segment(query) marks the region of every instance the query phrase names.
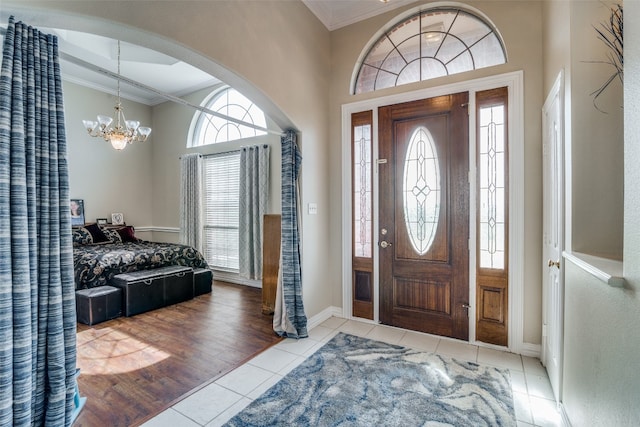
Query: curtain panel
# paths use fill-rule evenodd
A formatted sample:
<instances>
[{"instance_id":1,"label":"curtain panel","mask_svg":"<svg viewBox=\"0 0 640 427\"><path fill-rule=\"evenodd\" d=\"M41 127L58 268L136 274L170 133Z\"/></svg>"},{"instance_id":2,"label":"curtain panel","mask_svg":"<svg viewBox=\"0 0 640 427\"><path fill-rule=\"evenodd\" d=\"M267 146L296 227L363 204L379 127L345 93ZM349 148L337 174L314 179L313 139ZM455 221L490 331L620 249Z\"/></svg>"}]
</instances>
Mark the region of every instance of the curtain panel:
<instances>
[{"instance_id":1,"label":"curtain panel","mask_svg":"<svg viewBox=\"0 0 640 427\"><path fill-rule=\"evenodd\" d=\"M76 324L67 151L57 38L43 33L20 22L16 23L11 16L4 40L2 66L0 74L0 253L0 398L0 426L63 426L71 424L74 406L76 359Z\"/></svg>"},{"instance_id":2,"label":"curtain panel","mask_svg":"<svg viewBox=\"0 0 640 427\"><path fill-rule=\"evenodd\" d=\"M287 130L281 139L282 161L282 206L281 229L281 254L273 324L274 330L278 335L293 338L303 338L308 337L307 326L307 319L304 310L302 295L299 220L300 215L299 204L298 179L302 158L296 143L296 133L292 130Z\"/></svg>"},{"instance_id":3,"label":"curtain panel","mask_svg":"<svg viewBox=\"0 0 640 427\"><path fill-rule=\"evenodd\" d=\"M181 157L181 176L180 199L180 243L191 246L202 252L203 248L203 208L202 204L203 192L203 182L202 155L197 153L192 154L186 154Z\"/></svg>"},{"instance_id":4,"label":"curtain panel","mask_svg":"<svg viewBox=\"0 0 640 427\"><path fill-rule=\"evenodd\" d=\"M239 205L239 274L243 277L250 279L258 280L262 278L262 251L263 229L263 218L266 212L269 192L269 165L270 147L265 144L242 148L240 160Z\"/></svg>"}]
</instances>

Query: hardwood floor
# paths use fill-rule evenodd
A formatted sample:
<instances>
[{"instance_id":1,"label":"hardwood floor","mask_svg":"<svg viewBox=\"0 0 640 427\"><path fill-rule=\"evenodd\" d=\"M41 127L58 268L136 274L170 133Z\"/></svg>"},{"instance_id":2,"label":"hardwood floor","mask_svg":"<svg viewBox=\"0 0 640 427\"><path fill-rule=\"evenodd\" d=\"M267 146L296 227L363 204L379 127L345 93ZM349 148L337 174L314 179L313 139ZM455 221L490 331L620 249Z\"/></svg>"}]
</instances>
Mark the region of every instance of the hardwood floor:
<instances>
[{"instance_id":1,"label":"hardwood floor","mask_svg":"<svg viewBox=\"0 0 640 427\"><path fill-rule=\"evenodd\" d=\"M87 397L87 402L74 424L78 427L111 426L125 427L139 425L188 395L218 378L255 355L281 340L272 330L272 316L261 314L261 289L215 281L212 292L189 301L127 318L123 317L92 326L78 324L77 341L78 354L77 365L82 370L78 381L81 396Z\"/></svg>"}]
</instances>

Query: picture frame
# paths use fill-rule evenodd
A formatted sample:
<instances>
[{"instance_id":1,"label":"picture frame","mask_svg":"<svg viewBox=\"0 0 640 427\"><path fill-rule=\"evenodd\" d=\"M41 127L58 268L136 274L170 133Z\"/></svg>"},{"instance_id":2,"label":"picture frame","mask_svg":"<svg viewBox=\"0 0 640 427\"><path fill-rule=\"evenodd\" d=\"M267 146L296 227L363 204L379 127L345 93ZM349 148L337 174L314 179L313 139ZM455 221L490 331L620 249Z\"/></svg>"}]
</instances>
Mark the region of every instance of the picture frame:
<instances>
[{"instance_id":1,"label":"picture frame","mask_svg":"<svg viewBox=\"0 0 640 427\"><path fill-rule=\"evenodd\" d=\"M123 225L125 224L124 219L124 217L122 213L112 213L112 224L115 225Z\"/></svg>"},{"instance_id":2,"label":"picture frame","mask_svg":"<svg viewBox=\"0 0 640 427\"><path fill-rule=\"evenodd\" d=\"M85 224L85 214L84 199L70 199L70 203L71 225L74 226L81 226Z\"/></svg>"},{"instance_id":3,"label":"picture frame","mask_svg":"<svg viewBox=\"0 0 640 427\"><path fill-rule=\"evenodd\" d=\"M100 225L107 225L108 223L108 219L106 218L97 218L96 221L97 224Z\"/></svg>"}]
</instances>

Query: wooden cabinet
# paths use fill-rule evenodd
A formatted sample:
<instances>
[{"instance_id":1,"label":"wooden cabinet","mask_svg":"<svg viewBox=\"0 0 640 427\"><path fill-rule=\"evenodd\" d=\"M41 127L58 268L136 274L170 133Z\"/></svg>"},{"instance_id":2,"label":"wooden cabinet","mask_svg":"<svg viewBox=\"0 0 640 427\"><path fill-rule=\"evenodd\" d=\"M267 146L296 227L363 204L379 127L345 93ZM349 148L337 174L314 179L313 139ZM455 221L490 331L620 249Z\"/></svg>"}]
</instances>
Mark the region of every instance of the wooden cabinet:
<instances>
[{"instance_id":1,"label":"wooden cabinet","mask_svg":"<svg viewBox=\"0 0 640 427\"><path fill-rule=\"evenodd\" d=\"M263 314L270 314L274 313L280 256L281 234L281 215L270 214L264 216L263 227L263 268L262 291L262 310Z\"/></svg>"}]
</instances>

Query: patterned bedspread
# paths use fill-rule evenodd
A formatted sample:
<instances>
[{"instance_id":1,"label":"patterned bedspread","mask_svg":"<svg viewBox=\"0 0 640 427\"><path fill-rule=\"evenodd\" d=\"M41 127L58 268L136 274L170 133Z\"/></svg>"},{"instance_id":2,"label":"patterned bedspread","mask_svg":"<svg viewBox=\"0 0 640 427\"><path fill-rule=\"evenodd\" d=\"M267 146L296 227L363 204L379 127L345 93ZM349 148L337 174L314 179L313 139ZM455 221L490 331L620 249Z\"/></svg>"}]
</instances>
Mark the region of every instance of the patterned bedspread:
<instances>
[{"instance_id":1,"label":"patterned bedspread","mask_svg":"<svg viewBox=\"0 0 640 427\"><path fill-rule=\"evenodd\" d=\"M114 243L99 245L74 246L74 272L76 289L83 289L106 285L113 276L121 273L156 268L169 265L178 265L196 268L207 268L208 266L201 253L192 247L178 244L141 241L140 242Z\"/></svg>"}]
</instances>

